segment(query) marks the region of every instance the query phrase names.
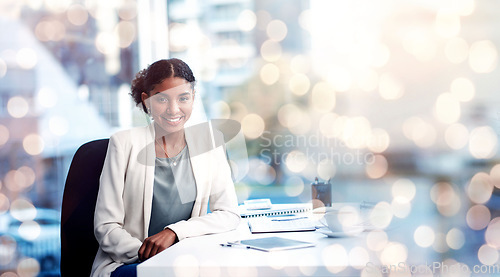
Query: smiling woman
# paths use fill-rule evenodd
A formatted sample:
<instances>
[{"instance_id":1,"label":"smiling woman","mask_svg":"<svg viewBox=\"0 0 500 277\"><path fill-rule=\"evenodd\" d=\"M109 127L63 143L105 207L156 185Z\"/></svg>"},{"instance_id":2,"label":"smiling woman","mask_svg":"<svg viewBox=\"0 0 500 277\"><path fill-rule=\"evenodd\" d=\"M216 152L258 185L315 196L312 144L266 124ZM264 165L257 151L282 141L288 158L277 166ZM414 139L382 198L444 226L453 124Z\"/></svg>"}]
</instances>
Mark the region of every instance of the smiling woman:
<instances>
[{"instance_id":1,"label":"smiling woman","mask_svg":"<svg viewBox=\"0 0 500 277\"><path fill-rule=\"evenodd\" d=\"M135 276L137 264L157 254L184 238L233 230L239 223L236 196L230 170L223 147L213 148L213 142L221 139L222 133L210 127L184 128L192 113L195 93L194 88L195 79L191 70L184 62L178 59L159 60L138 73L132 83L131 95L135 101L153 121L150 125L119 132L111 136L105 161L102 172L94 220L95 235L99 243L99 249L93 264L92 276ZM207 213L209 203L211 213Z\"/></svg>"}]
</instances>

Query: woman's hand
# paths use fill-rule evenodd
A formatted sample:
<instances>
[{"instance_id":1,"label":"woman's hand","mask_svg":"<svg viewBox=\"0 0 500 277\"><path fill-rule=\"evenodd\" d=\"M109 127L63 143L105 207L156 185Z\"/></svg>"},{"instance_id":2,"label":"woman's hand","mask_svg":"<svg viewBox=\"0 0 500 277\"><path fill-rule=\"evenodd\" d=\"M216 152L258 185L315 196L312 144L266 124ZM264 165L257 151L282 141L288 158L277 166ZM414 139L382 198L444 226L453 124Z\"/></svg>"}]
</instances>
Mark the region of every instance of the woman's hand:
<instances>
[{"instance_id":1,"label":"woman's hand","mask_svg":"<svg viewBox=\"0 0 500 277\"><path fill-rule=\"evenodd\" d=\"M156 234L145 239L138 252L138 255L141 262L159 253L174 244L177 240L177 235L172 230L167 228Z\"/></svg>"}]
</instances>

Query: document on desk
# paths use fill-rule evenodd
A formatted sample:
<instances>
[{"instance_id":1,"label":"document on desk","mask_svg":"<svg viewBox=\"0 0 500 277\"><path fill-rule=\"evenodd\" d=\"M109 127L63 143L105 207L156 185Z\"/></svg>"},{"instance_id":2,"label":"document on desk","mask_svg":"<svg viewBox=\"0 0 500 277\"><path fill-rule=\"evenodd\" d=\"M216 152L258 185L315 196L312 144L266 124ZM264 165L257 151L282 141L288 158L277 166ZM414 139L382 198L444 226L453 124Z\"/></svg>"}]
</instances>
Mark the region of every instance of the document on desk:
<instances>
[{"instance_id":1,"label":"document on desk","mask_svg":"<svg viewBox=\"0 0 500 277\"><path fill-rule=\"evenodd\" d=\"M292 214L294 215L278 216L280 217L272 216L266 216L250 218L248 219L248 223L251 233L261 233L284 232L311 231L313 231L316 229L314 221L313 221L304 215L298 214Z\"/></svg>"}]
</instances>

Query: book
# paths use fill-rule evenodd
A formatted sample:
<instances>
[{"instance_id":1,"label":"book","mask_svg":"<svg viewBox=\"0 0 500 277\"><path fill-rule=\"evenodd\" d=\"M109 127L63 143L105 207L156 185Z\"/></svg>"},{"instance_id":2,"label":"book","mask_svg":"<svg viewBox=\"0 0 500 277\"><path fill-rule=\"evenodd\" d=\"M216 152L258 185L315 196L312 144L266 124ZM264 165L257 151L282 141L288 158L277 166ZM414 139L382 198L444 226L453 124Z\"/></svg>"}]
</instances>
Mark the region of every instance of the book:
<instances>
[{"instance_id":1,"label":"book","mask_svg":"<svg viewBox=\"0 0 500 277\"><path fill-rule=\"evenodd\" d=\"M240 244L244 245L248 248L260 250L265 251L269 251L284 250L311 247L315 246L313 243L295 240L278 237L268 237L266 238L252 239L240 241Z\"/></svg>"},{"instance_id":2,"label":"book","mask_svg":"<svg viewBox=\"0 0 500 277\"><path fill-rule=\"evenodd\" d=\"M248 225L251 233L263 233L286 232L311 231L316 231L316 226L315 222L306 216L298 215L286 215L282 216L271 216L253 217L248 219Z\"/></svg>"},{"instance_id":3,"label":"book","mask_svg":"<svg viewBox=\"0 0 500 277\"><path fill-rule=\"evenodd\" d=\"M258 217L263 216L284 215L289 214L302 213L307 212L312 210L312 203L299 203L297 204L272 204L271 209L265 209L259 210L249 209L244 205L238 206L240 215L243 218Z\"/></svg>"}]
</instances>

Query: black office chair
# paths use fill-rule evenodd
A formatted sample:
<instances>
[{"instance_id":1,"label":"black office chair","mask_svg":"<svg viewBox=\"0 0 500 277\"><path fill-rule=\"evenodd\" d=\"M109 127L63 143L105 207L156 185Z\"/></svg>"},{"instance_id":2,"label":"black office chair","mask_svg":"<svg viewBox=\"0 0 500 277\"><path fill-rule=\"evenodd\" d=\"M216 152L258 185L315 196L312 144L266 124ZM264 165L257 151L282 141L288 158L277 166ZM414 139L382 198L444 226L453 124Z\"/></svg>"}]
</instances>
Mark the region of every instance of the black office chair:
<instances>
[{"instance_id":1,"label":"black office chair","mask_svg":"<svg viewBox=\"0 0 500 277\"><path fill-rule=\"evenodd\" d=\"M93 223L95 207L99 186L99 180L107 150L109 139L102 139L86 143L78 149L73 158L66 181L62 203L61 226L61 276L89 276L91 271L92 264L98 248L98 243L94 236Z\"/></svg>"}]
</instances>

